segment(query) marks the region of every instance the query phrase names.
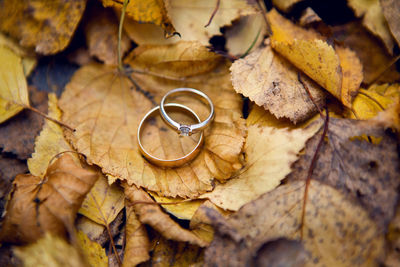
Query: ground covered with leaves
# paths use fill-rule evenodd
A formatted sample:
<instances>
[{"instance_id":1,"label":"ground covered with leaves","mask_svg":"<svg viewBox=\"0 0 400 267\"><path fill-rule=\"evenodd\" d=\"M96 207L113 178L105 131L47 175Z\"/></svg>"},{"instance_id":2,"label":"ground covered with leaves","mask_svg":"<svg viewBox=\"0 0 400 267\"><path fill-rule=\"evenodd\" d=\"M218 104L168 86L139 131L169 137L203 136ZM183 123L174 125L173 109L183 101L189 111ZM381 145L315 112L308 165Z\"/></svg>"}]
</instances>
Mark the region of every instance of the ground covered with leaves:
<instances>
[{"instance_id":1,"label":"ground covered with leaves","mask_svg":"<svg viewBox=\"0 0 400 267\"><path fill-rule=\"evenodd\" d=\"M0 5L0 208L2 212L0 236L0 266L362 266L400 266L400 208L398 204L400 183L400 75L398 62L400 51L400 2L395 0L358 0L338 1L286 0L259 1L255 0L126 0L22 1L2 0ZM176 168L162 168L148 162L138 151L137 128L144 115L159 102L165 93L177 87L191 87L201 90L211 98L215 107L215 120L204 131L205 142L199 155L191 162ZM157 116L143 126L142 143L152 155L169 159L180 157L192 150L199 134L182 139ZM208 116L208 107L203 103L187 95L173 100L192 108L202 120ZM191 119L177 112L173 117L181 121Z\"/></svg>"}]
</instances>

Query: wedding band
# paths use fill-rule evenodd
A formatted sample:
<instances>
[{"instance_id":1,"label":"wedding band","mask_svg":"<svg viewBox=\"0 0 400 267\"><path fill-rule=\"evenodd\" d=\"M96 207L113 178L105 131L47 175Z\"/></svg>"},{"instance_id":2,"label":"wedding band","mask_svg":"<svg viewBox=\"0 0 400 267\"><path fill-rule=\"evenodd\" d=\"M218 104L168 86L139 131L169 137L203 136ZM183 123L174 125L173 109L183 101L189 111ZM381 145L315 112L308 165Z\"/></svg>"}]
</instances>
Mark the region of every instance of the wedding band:
<instances>
[{"instance_id":1,"label":"wedding band","mask_svg":"<svg viewBox=\"0 0 400 267\"><path fill-rule=\"evenodd\" d=\"M211 100L207 95L200 91L192 88L177 88L172 90L165 94L160 103L160 112L162 117L169 126L170 126L182 136L188 136L192 134L200 131L207 127L209 123L213 120L214 116L214 108L213 104ZM207 119L203 121L196 124L191 125L181 124L173 120L166 112L164 107L166 106L165 102L168 97L172 95L177 95L186 94L191 93L201 97L205 99L208 103L210 108L210 114Z\"/></svg>"},{"instance_id":2,"label":"wedding band","mask_svg":"<svg viewBox=\"0 0 400 267\"><path fill-rule=\"evenodd\" d=\"M143 118L139 125L137 134L137 138L140 151L145 158L150 162L158 166L163 167L179 167L192 160L199 154L201 145L203 144L203 133L201 133L198 142L192 151L182 157L170 160L158 158L148 153L142 145L140 139L141 137L142 127L144 123L148 118L151 115L160 109L160 106L156 106L147 113ZM164 110L167 109L171 110L175 109L179 109L185 111L191 115L199 122L201 122L201 120L194 111L187 107L183 105L175 103L169 103L164 105Z\"/></svg>"}]
</instances>

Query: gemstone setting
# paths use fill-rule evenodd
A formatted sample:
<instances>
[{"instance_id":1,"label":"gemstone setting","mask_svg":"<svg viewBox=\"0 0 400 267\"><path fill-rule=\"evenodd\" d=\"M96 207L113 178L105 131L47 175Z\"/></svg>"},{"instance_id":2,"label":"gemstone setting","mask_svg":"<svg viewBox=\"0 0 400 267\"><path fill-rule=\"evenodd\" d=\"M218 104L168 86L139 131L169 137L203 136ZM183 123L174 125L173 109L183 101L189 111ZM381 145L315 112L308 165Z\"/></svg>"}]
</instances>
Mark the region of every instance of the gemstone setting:
<instances>
[{"instance_id":1,"label":"gemstone setting","mask_svg":"<svg viewBox=\"0 0 400 267\"><path fill-rule=\"evenodd\" d=\"M179 129L179 133L181 137L184 136L190 136L192 133L191 127L188 125L180 125Z\"/></svg>"}]
</instances>

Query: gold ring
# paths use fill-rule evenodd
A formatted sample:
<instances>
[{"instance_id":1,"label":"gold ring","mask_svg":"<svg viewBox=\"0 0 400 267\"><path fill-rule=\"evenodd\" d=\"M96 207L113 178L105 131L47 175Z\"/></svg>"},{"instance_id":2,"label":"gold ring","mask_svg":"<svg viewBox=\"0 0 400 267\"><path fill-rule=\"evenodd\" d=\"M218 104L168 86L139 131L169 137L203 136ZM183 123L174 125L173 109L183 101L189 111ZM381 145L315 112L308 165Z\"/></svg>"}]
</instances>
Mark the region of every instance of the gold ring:
<instances>
[{"instance_id":1,"label":"gold ring","mask_svg":"<svg viewBox=\"0 0 400 267\"><path fill-rule=\"evenodd\" d=\"M139 125L137 134L137 138L140 152L148 161L158 166L163 167L177 167L181 166L190 161L191 161L199 154L201 145L202 145L204 140L203 136L203 132L201 132L198 142L192 151L182 157L170 160L157 158L146 151L144 147L142 146L140 138L141 138L142 127L143 123L147 120L148 117L160 109L160 106L156 106L147 113L143 118ZM164 105L165 108L170 110L177 109L185 111L192 115L199 123L201 120L194 111L187 107L183 105L175 103L169 103Z\"/></svg>"}]
</instances>

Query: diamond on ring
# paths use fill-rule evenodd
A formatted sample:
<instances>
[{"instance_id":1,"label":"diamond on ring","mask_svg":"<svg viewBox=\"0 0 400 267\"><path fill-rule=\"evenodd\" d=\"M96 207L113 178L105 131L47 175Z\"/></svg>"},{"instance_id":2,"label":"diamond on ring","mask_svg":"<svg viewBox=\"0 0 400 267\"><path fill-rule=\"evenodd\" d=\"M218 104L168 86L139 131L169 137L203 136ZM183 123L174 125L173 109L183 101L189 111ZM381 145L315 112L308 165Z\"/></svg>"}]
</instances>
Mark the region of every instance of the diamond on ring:
<instances>
[{"instance_id":1,"label":"diamond on ring","mask_svg":"<svg viewBox=\"0 0 400 267\"><path fill-rule=\"evenodd\" d=\"M179 132L180 136L187 136L191 135L192 131L190 126L188 125L180 125Z\"/></svg>"}]
</instances>

